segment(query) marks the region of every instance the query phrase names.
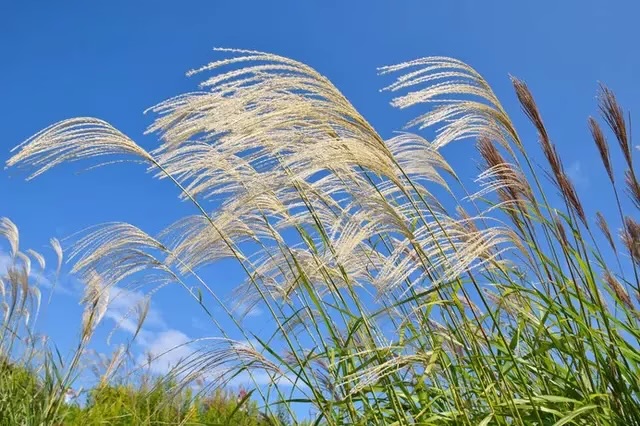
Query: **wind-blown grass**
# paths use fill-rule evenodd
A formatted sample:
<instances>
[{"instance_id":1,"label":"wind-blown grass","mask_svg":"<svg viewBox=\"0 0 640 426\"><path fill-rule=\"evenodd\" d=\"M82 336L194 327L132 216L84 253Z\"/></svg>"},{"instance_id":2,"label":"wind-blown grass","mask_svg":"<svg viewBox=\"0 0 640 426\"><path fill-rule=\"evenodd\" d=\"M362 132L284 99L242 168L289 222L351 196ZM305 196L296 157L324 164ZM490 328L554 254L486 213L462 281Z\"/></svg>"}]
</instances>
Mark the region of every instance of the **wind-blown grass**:
<instances>
[{"instance_id":1,"label":"wind-blown grass","mask_svg":"<svg viewBox=\"0 0 640 426\"><path fill-rule=\"evenodd\" d=\"M174 182L184 200L194 205L194 215L179 220L154 237L127 223L106 224L82 235L72 251L74 270L87 284L92 315L84 323L88 330L101 315L100 289L118 285L147 285L150 291L169 284L182 285L210 317L215 338L200 340L195 354L177 367L177 375L186 381L201 377L220 387L242 373L255 380L254 397L268 415L284 406L295 419L294 403L313 406L318 424L593 425L640 424L637 311L640 258L640 225L634 220L640 200L627 121L612 91L602 86L599 98L601 116L623 153L623 171L613 169L606 133L592 117L588 123L617 203L613 217L586 212L525 82L512 80L523 111L535 128L547 167L537 167L532 144L521 139L512 121L487 82L472 67L452 58L432 57L381 68L379 73L397 77L385 90L394 94L394 107L424 109L407 127L434 130L434 140L406 132L385 141L329 80L305 64L263 52L219 49L228 57L189 73L206 76L197 91L180 95L150 109L157 117L148 132L157 134L161 144L150 152L103 120L80 117L55 124L22 143L7 164L31 169L32 178L60 163L99 156L108 162L125 159L145 162L156 177ZM242 306L260 305L273 321L272 335L253 335L243 327L237 314L198 273L199 267L232 258L246 274L235 293ZM438 150L449 144L476 142L483 164L476 182L460 180ZM236 327L223 327L212 313L217 306ZM262 387L255 377L266 374L271 384Z\"/></svg>"},{"instance_id":2,"label":"wind-blown grass","mask_svg":"<svg viewBox=\"0 0 640 426\"><path fill-rule=\"evenodd\" d=\"M46 264L45 256L31 249L21 251L18 227L7 218L0 218L0 235L8 241L9 251L7 258L3 254L0 275L0 298L3 309L0 333L0 425L155 425L164 424L203 425L230 424L248 426L286 425L287 416L267 416L259 411L256 402L249 399L250 393L242 391L237 395L228 390L217 389L210 392L199 380L187 388L177 387L170 377L158 377L140 366L128 346L120 345L110 357L97 353L89 347L95 327L100 321L109 302L108 296L95 273L86 284L85 294L81 302L85 307L81 323L78 327L78 344L69 354L61 354L53 343L43 335L38 334L36 324L41 308L41 296ZM61 246L54 238L51 244L60 264L62 253ZM138 313L137 326L139 330L146 314L144 310ZM38 272L31 269L32 261L38 264ZM83 390L80 383L89 383L91 387Z\"/></svg>"}]
</instances>

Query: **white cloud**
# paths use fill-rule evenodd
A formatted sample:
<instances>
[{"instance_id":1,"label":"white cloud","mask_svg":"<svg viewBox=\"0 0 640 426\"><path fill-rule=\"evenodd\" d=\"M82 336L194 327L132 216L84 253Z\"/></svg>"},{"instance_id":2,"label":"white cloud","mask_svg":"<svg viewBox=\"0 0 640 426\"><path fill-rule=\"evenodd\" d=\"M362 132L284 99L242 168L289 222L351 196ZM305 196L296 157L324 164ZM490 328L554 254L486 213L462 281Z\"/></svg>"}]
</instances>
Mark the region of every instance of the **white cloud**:
<instances>
[{"instance_id":1,"label":"white cloud","mask_svg":"<svg viewBox=\"0 0 640 426\"><path fill-rule=\"evenodd\" d=\"M150 354L153 359L149 367L152 372L161 375L167 374L183 360L191 358L196 353L196 345L206 343L206 341L197 342L186 334L176 329L169 329L162 331L148 334L142 347L143 351L138 358L138 363L145 366L148 361L146 354ZM251 373L245 371L233 377L227 384L231 386L261 386L276 383L280 386L291 386L294 380L293 376L285 376L273 377L270 373L260 370L256 370ZM219 370L212 366L204 376L205 381L218 381L225 370L221 366ZM247 345L253 343L247 341ZM188 373L187 370L181 373Z\"/></svg>"},{"instance_id":2,"label":"white cloud","mask_svg":"<svg viewBox=\"0 0 640 426\"><path fill-rule=\"evenodd\" d=\"M130 316L128 317L123 313L108 309L104 317L113 320L117 324L117 328L121 330L125 331L131 334L134 334L138 328L137 322Z\"/></svg>"},{"instance_id":3,"label":"white cloud","mask_svg":"<svg viewBox=\"0 0 640 426\"><path fill-rule=\"evenodd\" d=\"M104 317L113 321L115 329L122 330L133 335L138 327L138 320L136 308L144 303L146 296L141 291L131 290L116 285L109 287L109 304ZM166 329L166 324L159 310L155 309L152 302L146 316L143 326L139 332L137 339L142 346L152 333L148 328L161 329Z\"/></svg>"},{"instance_id":4,"label":"white cloud","mask_svg":"<svg viewBox=\"0 0 640 426\"><path fill-rule=\"evenodd\" d=\"M151 300L146 318L134 342L138 348L137 364L146 365L148 361L148 354L153 360L149 366L152 372L161 375L166 374L182 360L194 353L194 349L186 344L194 340L182 331L168 327L160 311L155 307ZM146 295L141 291L127 289L116 285L109 288L109 305L105 317L113 321L117 328L133 335L138 327L136 307L145 301Z\"/></svg>"},{"instance_id":5,"label":"white cloud","mask_svg":"<svg viewBox=\"0 0 640 426\"><path fill-rule=\"evenodd\" d=\"M257 317L263 314L263 310L259 306L255 304L251 306L247 306L246 304L239 304L233 308L233 311L239 315L245 317Z\"/></svg>"},{"instance_id":6,"label":"white cloud","mask_svg":"<svg viewBox=\"0 0 640 426\"><path fill-rule=\"evenodd\" d=\"M584 172L582 168L582 165L580 161L577 160L570 164L570 165L566 170L567 174L573 183L577 186L587 186L589 182L588 177Z\"/></svg>"},{"instance_id":7,"label":"white cloud","mask_svg":"<svg viewBox=\"0 0 640 426\"><path fill-rule=\"evenodd\" d=\"M110 304L109 309L110 309L116 312L133 312L138 304L145 302L144 301L146 297L143 292L135 290L131 290L115 285L110 287L110 292L109 296ZM155 309L152 303L146 317L145 324L148 326L163 327L167 326L159 310Z\"/></svg>"},{"instance_id":8,"label":"white cloud","mask_svg":"<svg viewBox=\"0 0 640 426\"><path fill-rule=\"evenodd\" d=\"M175 329L170 329L155 333L147 338L143 345L143 353L140 354L138 360L139 364L147 364L147 353L152 359L150 366L151 371L158 374L166 374L180 362L194 353L194 350L187 345L192 339L184 333Z\"/></svg>"}]
</instances>

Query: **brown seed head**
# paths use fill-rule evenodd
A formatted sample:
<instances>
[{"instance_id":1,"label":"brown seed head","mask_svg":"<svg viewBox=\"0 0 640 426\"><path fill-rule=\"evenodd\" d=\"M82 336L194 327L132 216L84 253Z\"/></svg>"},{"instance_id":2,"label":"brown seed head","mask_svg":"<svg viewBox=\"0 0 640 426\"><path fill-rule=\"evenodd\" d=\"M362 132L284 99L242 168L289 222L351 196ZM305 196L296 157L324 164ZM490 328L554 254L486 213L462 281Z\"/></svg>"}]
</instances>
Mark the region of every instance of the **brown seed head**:
<instances>
[{"instance_id":1,"label":"brown seed head","mask_svg":"<svg viewBox=\"0 0 640 426\"><path fill-rule=\"evenodd\" d=\"M630 296L620 283L609 271L605 271L603 279L613 292L617 298L624 306L630 310L634 310L634 308Z\"/></svg>"},{"instance_id":2,"label":"brown seed head","mask_svg":"<svg viewBox=\"0 0 640 426\"><path fill-rule=\"evenodd\" d=\"M558 177L558 184L562 192L566 198L569 204L580 219L584 225L588 227L588 222L587 222L585 213L581 203L574 186L563 171Z\"/></svg>"},{"instance_id":3,"label":"brown seed head","mask_svg":"<svg viewBox=\"0 0 640 426\"><path fill-rule=\"evenodd\" d=\"M616 99L615 94L610 89L603 85L600 86L599 107L602 115L605 120L615 135L629 167L632 167L631 154L631 147L629 143L624 115L623 111Z\"/></svg>"},{"instance_id":4,"label":"brown seed head","mask_svg":"<svg viewBox=\"0 0 640 426\"><path fill-rule=\"evenodd\" d=\"M548 134L544 126L541 116L531 93L526 84L522 81L512 77L512 83L514 87L516 94L524 112L538 130L542 143L548 142L549 140Z\"/></svg>"},{"instance_id":5,"label":"brown seed head","mask_svg":"<svg viewBox=\"0 0 640 426\"><path fill-rule=\"evenodd\" d=\"M554 222L559 235L561 244L565 247L569 246L569 245L565 230L563 225L558 216L554 217Z\"/></svg>"},{"instance_id":6,"label":"brown seed head","mask_svg":"<svg viewBox=\"0 0 640 426\"><path fill-rule=\"evenodd\" d=\"M605 218L604 217L601 212L596 212L596 223L599 228L604 235L614 252L616 248L615 245L614 240L611 233Z\"/></svg>"},{"instance_id":7,"label":"brown seed head","mask_svg":"<svg viewBox=\"0 0 640 426\"><path fill-rule=\"evenodd\" d=\"M625 219L625 228L622 234L621 238L623 243L628 250L632 259L636 264L640 265L640 225L633 219L627 216Z\"/></svg>"},{"instance_id":8,"label":"brown seed head","mask_svg":"<svg viewBox=\"0 0 640 426\"><path fill-rule=\"evenodd\" d=\"M637 179L635 175L631 170L627 170L625 174L625 182L627 187L627 191L636 208L640 209L640 184Z\"/></svg>"},{"instance_id":9,"label":"brown seed head","mask_svg":"<svg viewBox=\"0 0 640 426\"><path fill-rule=\"evenodd\" d=\"M563 174L561 162L554 145L552 144L532 95L526 84L518 79L512 78L512 82L517 96L523 110L527 116L537 129L543 152L549 163L555 178L560 186Z\"/></svg>"},{"instance_id":10,"label":"brown seed head","mask_svg":"<svg viewBox=\"0 0 640 426\"><path fill-rule=\"evenodd\" d=\"M477 146L480 153L486 163L486 167L489 168L502 164L506 163L505 159L503 158L501 154L498 150L493 142L488 138L484 137L480 137L478 140Z\"/></svg>"},{"instance_id":11,"label":"brown seed head","mask_svg":"<svg viewBox=\"0 0 640 426\"><path fill-rule=\"evenodd\" d=\"M493 169L493 174L496 179L502 182L498 194L503 201L518 201L523 198L533 200L533 193L528 183L522 174L515 169L512 164L508 163L501 154L494 143L489 139L485 137L480 137L477 144L479 152L485 161L486 170Z\"/></svg>"},{"instance_id":12,"label":"brown seed head","mask_svg":"<svg viewBox=\"0 0 640 426\"><path fill-rule=\"evenodd\" d=\"M593 117L589 117L588 121L590 130L595 143L597 147L604 166L611 181L614 182L614 177L611 164L610 159L608 144L604 135L601 128L597 122Z\"/></svg>"}]
</instances>

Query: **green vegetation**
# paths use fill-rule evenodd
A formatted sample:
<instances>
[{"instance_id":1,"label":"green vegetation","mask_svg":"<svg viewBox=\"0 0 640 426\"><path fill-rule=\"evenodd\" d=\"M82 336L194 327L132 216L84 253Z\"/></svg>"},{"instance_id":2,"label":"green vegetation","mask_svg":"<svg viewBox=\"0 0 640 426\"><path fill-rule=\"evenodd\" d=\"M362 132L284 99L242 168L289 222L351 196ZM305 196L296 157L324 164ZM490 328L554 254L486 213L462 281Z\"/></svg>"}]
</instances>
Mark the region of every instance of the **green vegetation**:
<instances>
[{"instance_id":1,"label":"green vegetation","mask_svg":"<svg viewBox=\"0 0 640 426\"><path fill-rule=\"evenodd\" d=\"M5 363L0 368L0 425L62 424L72 426L109 424L114 425L220 425L257 426L286 425L275 418L268 418L261 414L255 402L248 400L243 401L238 399L238 395L220 390L197 395L188 390L176 394L172 386L160 380L151 386L115 385L102 385L90 390L85 401L60 402L56 410L47 412L47 402L51 401L55 382L52 378L42 379L37 374L22 366Z\"/></svg>"},{"instance_id":2,"label":"green vegetation","mask_svg":"<svg viewBox=\"0 0 640 426\"><path fill-rule=\"evenodd\" d=\"M399 108L424 108L409 125L434 139L404 132L386 141L324 76L294 60L260 52L223 50L229 57L192 72L206 75L200 91L180 95L151 109L158 117L148 130L159 135L161 145L149 152L102 119L76 118L55 124L26 141L8 162L9 167L31 167L34 177L63 162L97 157L143 161L158 178L170 179L195 214L178 220L155 237L128 223L107 224L81 234L72 249L73 270L87 285L82 336L89 336L107 308L109 287L144 281L150 293L165 284L181 285L210 318L213 338L193 342L194 352L174 372L183 384L201 378L220 388L241 373L255 382L246 421L259 411L270 417L298 419L294 403L313 408L315 425L640 425L640 317L640 225L636 220L640 197L628 122L612 91L602 86L599 95L600 120L589 118L588 125L603 164L602 179L611 189L604 214L586 211L528 89L521 80L512 80L517 97L538 141L524 140L487 82L473 69L460 61L436 56L379 69L381 74L399 76L385 90L397 94L391 104ZM208 405L206 398L180 396L162 405L166 390L142 394L125 385L108 385L93 392L85 412L96 422L124 415L137 416L135 422L157 415L171 424ZM255 335L198 272L200 267L231 259L246 274L233 298L242 306L260 306L270 318L271 334ZM477 181L456 173L438 151L446 145L472 139L482 163ZM225 313L234 327L220 327L219 313ZM44 397L47 408L44 413L63 410ZM202 422L221 422L200 413ZM28 377L22 389L34 389Z\"/></svg>"},{"instance_id":3,"label":"green vegetation","mask_svg":"<svg viewBox=\"0 0 640 426\"><path fill-rule=\"evenodd\" d=\"M158 386L151 389L137 389L124 385L118 386L106 386L92 390L85 407L72 406L67 408L68 413L65 417L65 424L74 425L90 424L137 425L181 424L186 425L225 425L230 424L242 426L264 426L278 424L262 417L255 402L247 401L238 408L237 395L218 390L206 396L194 397L189 391L176 396L170 387Z\"/></svg>"},{"instance_id":4,"label":"green vegetation","mask_svg":"<svg viewBox=\"0 0 640 426\"><path fill-rule=\"evenodd\" d=\"M47 399L47 389L46 385L39 383L36 376L21 366L14 366L4 361L0 368L0 414L1 424L6 425L16 425L25 424L28 419L33 419L33 424L37 424L43 420Z\"/></svg>"}]
</instances>

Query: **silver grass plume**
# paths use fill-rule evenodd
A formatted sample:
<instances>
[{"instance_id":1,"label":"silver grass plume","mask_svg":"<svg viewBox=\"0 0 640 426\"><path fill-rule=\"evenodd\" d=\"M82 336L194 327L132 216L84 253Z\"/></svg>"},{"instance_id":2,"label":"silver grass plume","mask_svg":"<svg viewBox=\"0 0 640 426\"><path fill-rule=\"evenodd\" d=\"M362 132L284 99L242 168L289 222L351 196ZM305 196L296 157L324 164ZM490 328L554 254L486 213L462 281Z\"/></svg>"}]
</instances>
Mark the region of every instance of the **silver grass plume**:
<instances>
[{"instance_id":1,"label":"silver grass plume","mask_svg":"<svg viewBox=\"0 0 640 426\"><path fill-rule=\"evenodd\" d=\"M396 81L382 90L394 92L412 90L406 94L398 96L392 100L392 105L402 109L422 104L433 106L431 110L417 117L408 123L408 127L424 128L437 126L437 136L433 143L438 149L454 141L482 136L497 141L506 148L510 149L509 139L520 146L519 138L510 120L490 86L478 72L462 61L445 57L427 57L395 65L378 68L381 75L400 74Z\"/></svg>"},{"instance_id":2,"label":"silver grass plume","mask_svg":"<svg viewBox=\"0 0 640 426\"><path fill-rule=\"evenodd\" d=\"M83 341L88 340L106 313L110 300L109 290L104 284L101 278L95 271L85 273L85 288L83 297L80 303L84 305L84 309L82 321L82 337Z\"/></svg>"},{"instance_id":3,"label":"silver grass plume","mask_svg":"<svg viewBox=\"0 0 640 426\"><path fill-rule=\"evenodd\" d=\"M7 166L28 166L36 170L26 179L32 179L55 166L68 161L77 161L81 159L99 156L125 154L137 156L147 160L151 159L150 155L124 134L103 120L89 117L78 117L58 122L34 135L12 150L17 152L7 162Z\"/></svg>"},{"instance_id":4,"label":"silver grass plume","mask_svg":"<svg viewBox=\"0 0 640 426\"><path fill-rule=\"evenodd\" d=\"M8 242L10 246L10 253L11 257L15 257L17 255L19 246L19 232L17 226L9 219L4 217L0 219L0 236L4 237Z\"/></svg>"},{"instance_id":5,"label":"silver grass plume","mask_svg":"<svg viewBox=\"0 0 640 426\"><path fill-rule=\"evenodd\" d=\"M60 273L61 268L63 259L63 250L61 245L58 239L54 238L50 238L50 244L54 251L57 257L56 275L57 277Z\"/></svg>"},{"instance_id":6,"label":"silver grass plume","mask_svg":"<svg viewBox=\"0 0 640 426\"><path fill-rule=\"evenodd\" d=\"M32 249L29 249L25 252L28 254L37 262L41 270L45 270L46 263L45 258L38 252Z\"/></svg>"}]
</instances>

